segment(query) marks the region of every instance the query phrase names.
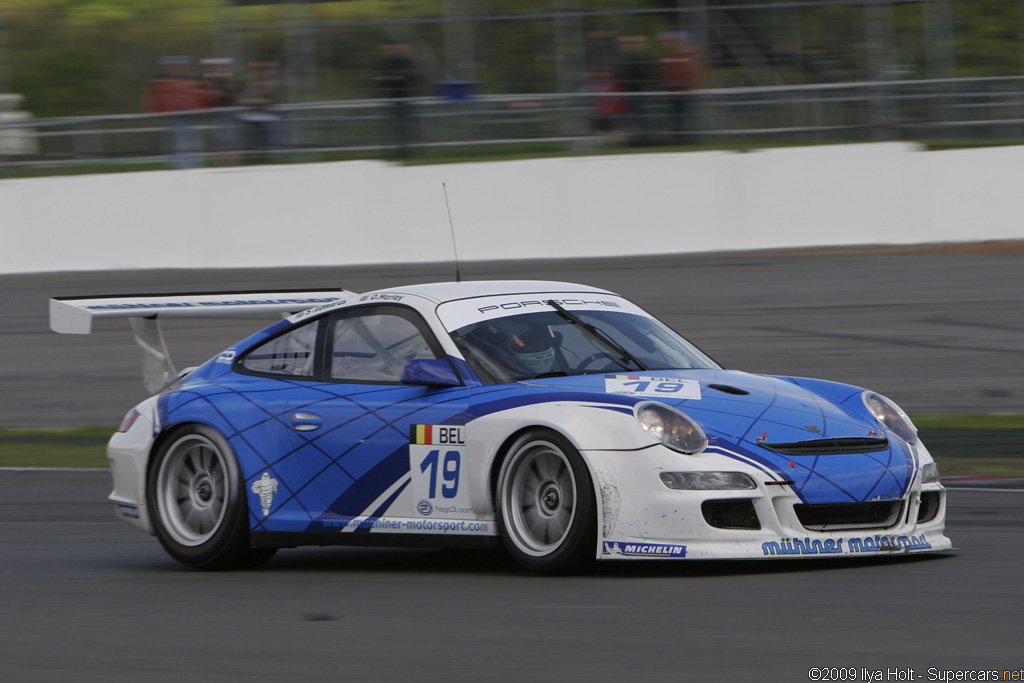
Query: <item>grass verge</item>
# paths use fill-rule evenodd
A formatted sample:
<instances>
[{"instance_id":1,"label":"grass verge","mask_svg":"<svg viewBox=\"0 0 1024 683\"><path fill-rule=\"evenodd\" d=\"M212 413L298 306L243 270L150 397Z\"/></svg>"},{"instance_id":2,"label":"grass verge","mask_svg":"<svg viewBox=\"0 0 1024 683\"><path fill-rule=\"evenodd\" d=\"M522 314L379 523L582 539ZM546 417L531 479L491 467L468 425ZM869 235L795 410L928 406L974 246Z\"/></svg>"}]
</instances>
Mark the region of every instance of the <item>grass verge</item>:
<instances>
[{"instance_id":1,"label":"grass verge","mask_svg":"<svg viewBox=\"0 0 1024 683\"><path fill-rule=\"evenodd\" d=\"M58 430L0 430L0 467L90 468L107 468L106 443L116 428L94 427L80 429Z\"/></svg>"},{"instance_id":2,"label":"grass verge","mask_svg":"<svg viewBox=\"0 0 1024 683\"><path fill-rule=\"evenodd\" d=\"M944 418L915 418L921 438L938 464L941 476L990 475L1009 478L1024 478L1024 416L992 416L981 415Z\"/></svg>"},{"instance_id":3,"label":"grass verge","mask_svg":"<svg viewBox=\"0 0 1024 683\"><path fill-rule=\"evenodd\" d=\"M803 140L780 140L753 136L745 139L721 140L683 146L656 146L639 148L626 146L599 146L592 148L582 148L571 143L549 142L526 142L491 144L467 143L461 146L416 149L411 158L403 161L403 165L426 165L481 161L499 161L550 158L712 151L745 152L764 150L833 145L866 144L864 140L839 140L819 142ZM0 166L0 180L60 176L135 172L171 169L171 164L142 162L138 163L112 161L104 163L87 162L39 167ZM330 152L308 152L300 148L269 160L250 163L275 165L360 160L390 160L392 152L388 150L342 150ZM908 140L921 144L925 150L938 151L1021 145L1021 140L1016 138L985 140L966 139L958 140ZM236 167L238 162L222 162L212 159L207 162L208 167Z\"/></svg>"}]
</instances>

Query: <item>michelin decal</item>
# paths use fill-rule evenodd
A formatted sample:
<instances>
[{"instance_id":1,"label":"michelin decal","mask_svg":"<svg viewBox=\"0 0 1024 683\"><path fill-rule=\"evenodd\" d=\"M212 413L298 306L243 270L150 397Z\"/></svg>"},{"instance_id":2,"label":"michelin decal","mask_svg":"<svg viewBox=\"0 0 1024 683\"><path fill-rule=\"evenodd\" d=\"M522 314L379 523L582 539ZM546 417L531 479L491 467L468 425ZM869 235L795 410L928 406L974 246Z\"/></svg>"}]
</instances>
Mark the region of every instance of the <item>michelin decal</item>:
<instances>
[{"instance_id":1,"label":"michelin decal","mask_svg":"<svg viewBox=\"0 0 1024 683\"><path fill-rule=\"evenodd\" d=\"M620 557L680 558L686 558L686 546L680 545L651 544L647 543L612 542L604 541L602 555L609 558Z\"/></svg>"},{"instance_id":2,"label":"michelin decal","mask_svg":"<svg viewBox=\"0 0 1024 683\"><path fill-rule=\"evenodd\" d=\"M268 516L275 495L278 491L278 480L270 476L268 472L264 472L261 478L255 480L251 486L251 491L259 497L262 513L264 517Z\"/></svg>"}]
</instances>

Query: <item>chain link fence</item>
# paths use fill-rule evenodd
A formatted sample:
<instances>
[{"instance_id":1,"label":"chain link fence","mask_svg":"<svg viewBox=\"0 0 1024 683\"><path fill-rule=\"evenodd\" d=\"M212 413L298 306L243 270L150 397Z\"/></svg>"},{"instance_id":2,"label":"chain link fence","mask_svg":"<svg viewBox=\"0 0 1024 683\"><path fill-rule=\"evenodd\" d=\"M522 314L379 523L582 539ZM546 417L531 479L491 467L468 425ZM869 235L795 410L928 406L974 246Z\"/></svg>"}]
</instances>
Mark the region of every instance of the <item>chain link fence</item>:
<instances>
[{"instance_id":1,"label":"chain link fence","mask_svg":"<svg viewBox=\"0 0 1024 683\"><path fill-rule=\"evenodd\" d=\"M535 2L474 0L249 3L245 0L184 4L169 0L69 2L58 0L0 0L0 92L18 93L0 97L0 165L4 168L84 164L168 164L180 167L267 161L422 155L438 149L470 147L578 151L624 146L732 145L908 139L1019 141L1024 127L1024 0L765 0L758 2L548 0Z\"/></svg>"}]
</instances>

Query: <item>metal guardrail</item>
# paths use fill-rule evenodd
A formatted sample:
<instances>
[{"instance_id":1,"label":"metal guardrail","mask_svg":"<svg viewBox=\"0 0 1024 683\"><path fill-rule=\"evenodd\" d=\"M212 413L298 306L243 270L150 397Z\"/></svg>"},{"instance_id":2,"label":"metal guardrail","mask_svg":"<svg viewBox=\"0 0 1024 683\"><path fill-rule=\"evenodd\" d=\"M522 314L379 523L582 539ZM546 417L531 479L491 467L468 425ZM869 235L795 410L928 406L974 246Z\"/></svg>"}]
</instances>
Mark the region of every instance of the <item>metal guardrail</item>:
<instances>
[{"instance_id":1,"label":"metal guardrail","mask_svg":"<svg viewBox=\"0 0 1024 683\"><path fill-rule=\"evenodd\" d=\"M576 150L618 145L708 145L789 141L828 142L961 138L1024 140L1024 81L1023 77L886 81L794 86L708 89L681 96L669 92L619 93L561 93L485 95L456 100L434 97L412 98L399 107L394 101L375 99L279 105L257 110L238 107L164 114L142 114L0 121L0 169L106 164L165 164L179 167L212 164L226 165L284 158L298 161L429 149L542 143ZM600 102L632 105L636 113L610 114L603 125L595 125ZM26 149L26 145L3 145L5 135L32 139L32 153L5 154L4 150Z\"/></svg>"}]
</instances>

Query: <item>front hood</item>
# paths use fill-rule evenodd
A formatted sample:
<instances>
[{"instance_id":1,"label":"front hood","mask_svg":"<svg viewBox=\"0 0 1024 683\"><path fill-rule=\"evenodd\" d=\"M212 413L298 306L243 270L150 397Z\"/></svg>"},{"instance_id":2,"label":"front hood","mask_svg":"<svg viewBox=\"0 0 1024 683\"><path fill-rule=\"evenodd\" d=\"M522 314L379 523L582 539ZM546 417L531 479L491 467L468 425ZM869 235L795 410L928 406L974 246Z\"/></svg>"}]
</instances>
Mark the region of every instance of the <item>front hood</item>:
<instances>
[{"instance_id":1,"label":"front hood","mask_svg":"<svg viewBox=\"0 0 1024 683\"><path fill-rule=\"evenodd\" d=\"M654 400L675 407L701 424L709 438L708 452L723 454L754 466L777 479L793 482L792 487L806 503L854 502L901 499L912 480L917 466L915 450L872 418L862 403L862 388L814 380L765 376L725 370L654 370L632 375L590 375L536 380L530 383L561 390L624 394L635 401Z\"/></svg>"}]
</instances>

